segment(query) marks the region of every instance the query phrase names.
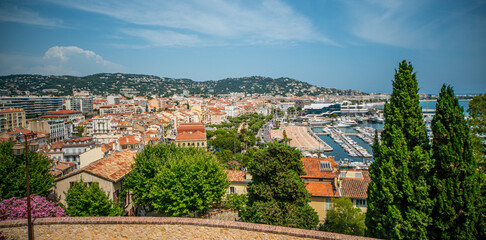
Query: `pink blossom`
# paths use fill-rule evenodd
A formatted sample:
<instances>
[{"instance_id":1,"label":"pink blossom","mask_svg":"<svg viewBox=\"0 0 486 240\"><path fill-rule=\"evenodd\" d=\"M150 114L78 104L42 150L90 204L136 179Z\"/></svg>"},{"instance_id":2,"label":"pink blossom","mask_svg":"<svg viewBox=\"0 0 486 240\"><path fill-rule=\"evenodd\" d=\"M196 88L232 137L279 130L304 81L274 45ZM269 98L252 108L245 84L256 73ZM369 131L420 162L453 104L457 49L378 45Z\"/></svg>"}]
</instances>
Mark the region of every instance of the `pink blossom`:
<instances>
[{"instance_id":1,"label":"pink blossom","mask_svg":"<svg viewBox=\"0 0 486 240\"><path fill-rule=\"evenodd\" d=\"M59 217L66 217L67 215L62 207L61 207L54 202L47 200L47 198L35 195L31 195L31 210L32 218ZM27 199L26 197L19 199L12 197L12 198L0 200L0 221L4 220L27 219Z\"/></svg>"}]
</instances>

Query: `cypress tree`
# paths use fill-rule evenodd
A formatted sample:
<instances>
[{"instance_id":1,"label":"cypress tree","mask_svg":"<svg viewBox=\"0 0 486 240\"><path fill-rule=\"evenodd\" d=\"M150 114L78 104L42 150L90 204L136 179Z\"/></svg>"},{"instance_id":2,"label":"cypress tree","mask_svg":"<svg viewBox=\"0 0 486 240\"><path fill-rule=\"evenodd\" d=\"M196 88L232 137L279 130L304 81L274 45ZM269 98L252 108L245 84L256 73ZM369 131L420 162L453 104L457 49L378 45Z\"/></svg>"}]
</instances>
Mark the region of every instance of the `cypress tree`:
<instances>
[{"instance_id":1,"label":"cypress tree","mask_svg":"<svg viewBox=\"0 0 486 240\"><path fill-rule=\"evenodd\" d=\"M419 101L417 80L412 65L404 60L399 64L399 68L395 72L393 84L393 91L391 95L390 102L386 104L384 109L385 121L384 129L381 135L381 143L375 140L373 152L375 162L370 166L370 174L371 182L368 188L368 211L366 216L367 234L374 237L390 239L427 239L427 227L431 221L429 216L432 206L432 201L429 197L429 185L427 180L432 164L429 154L430 147Z\"/></svg>"},{"instance_id":2,"label":"cypress tree","mask_svg":"<svg viewBox=\"0 0 486 240\"><path fill-rule=\"evenodd\" d=\"M432 214L433 223L430 227L429 232L430 238L435 239L475 239L477 235L476 224L478 217L477 200L479 196L479 177L476 159L473 154L473 149L470 136L470 129L467 125L463 114L463 110L454 94L453 89L449 86L444 85L441 90L436 108L436 112L431 124L433 134L432 153L432 157L435 161L435 165L432 171L432 179L431 196L435 196L435 203Z\"/></svg>"}]
</instances>

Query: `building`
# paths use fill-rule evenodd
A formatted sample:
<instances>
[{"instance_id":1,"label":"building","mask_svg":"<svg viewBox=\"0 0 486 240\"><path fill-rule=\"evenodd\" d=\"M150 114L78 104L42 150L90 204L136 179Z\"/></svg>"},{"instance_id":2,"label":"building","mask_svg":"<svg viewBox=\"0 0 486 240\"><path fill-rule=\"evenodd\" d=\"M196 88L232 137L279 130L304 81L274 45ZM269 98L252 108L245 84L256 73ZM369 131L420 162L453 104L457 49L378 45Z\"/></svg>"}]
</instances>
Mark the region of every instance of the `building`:
<instances>
[{"instance_id":1,"label":"building","mask_svg":"<svg viewBox=\"0 0 486 240\"><path fill-rule=\"evenodd\" d=\"M86 119L81 111L73 110L57 110L59 111L47 112L40 117L43 118L57 118L66 120L68 122L74 122L83 121Z\"/></svg>"},{"instance_id":2,"label":"building","mask_svg":"<svg viewBox=\"0 0 486 240\"><path fill-rule=\"evenodd\" d=\"M92 134L94 135L107 134L111 132L112 130L111 122L111 118L107 117L104 117L96 116L92 118Z\"/></svg>"},{"instance_id":3,"label":"building","mask_svg":"<svg viewBox=\"0 0 486 240\"><path fill-rule=\"evenodd\" d=\"M93 97L91 96L77 96L73 97L70 97L65 99L66 110L74 110L84 112L84 113L93 111Z\"/></svg>"},{"instance_id":4,"label":"building","mask_svg":"<svg viewBox=\"0 0 486 240\"><path fill-rule=\"evenodd\" d=\"M186 147L200 147L207 148L206 131L203 123L181 123L177 129L177 135L175 140L175 144L179 146Z\"/></svg>"},{"instance_id":5,"label":"building","mask_svg":"<svg viewBox=\"0 0 486 240\"><path fill-rule=\"evenodd\" d=\"M318 214L320 222L324 221L328 210L333 209L333 199L340 197L346 197L350 198L353 204L364 212L367 210L367 189L370 182L368 171L362 170L352 170L340 169L338 165L333 158L302 158L306 175L300 176L306 184L307 182L306 188L311 194L311 202L308 204L315 209Z\"/></svg>"},{"instance_id":6,"label":"building","mask_svg":"<svg viewBox=\"0 0 486 240\"><path fill-rule=\"evenodd\" d=\"M252 182L251 181L251 177L244 171L226 170L228 178L229 182L230 180L230 185L227 190L227 194L247 194L248 183Z\"/></svg>"},{"instance_id":7,"label":"building","mask_svg":"<svg viewBox=\"0 0 486 240\"><path fill-rule=\"evenodd\" d=\"M30 121L29 124L30 129L37 132L44 132L48 133L49 137L49 143L57 142L62 141L65 139L69 138L70 132L70 128L73 125L67 124L66 125L66 121L62 119L40 119L42 120L38 120Z\"/></svg>"},{"instance_id":8,"label":"building","mask_svg":"<svg viewBox=\"0 0 486 240\"><path fill-rule=\"evenodd\" d=\"M143 142L141 137L132 135L127 135L122 137L117 140L117 145L115 148L118 150L122 150L129 149L135 151L137 151L142 150L143 146Z\"/></svg>"},{"instance_id":9,"label":"building","mask_svg":"<svg viewBox=\"0 0 486 240\"><path fill-rule=\"evenodd\" d=\"M308 106L305 106L303 110L308 114L316 114L331 115L335 113L338 115L341 115L341 104L337 103L314 103Z\"/></svg>"},{"instance_id":10,"label":"building","mask_svg":"<svg viewBox=\"0 0 486 240\"><path fill-rule=\"evenodd\" d=\"M118 96L108 96L107 99L107 105L116 105L120 104L120 97Z\"/></svg>"},{"instance_id":11,"label":"building","mask_svg":"<svg viewBox=\"0 0 486 240\"><path fill-rule=\"evenodd\" d=\"M55 179L54 183L55 183L54 191L57 199L66 206L66 198L65 193L73 186L74 182L82 180L88 184L95 182L98 183L99 187L108 195L109 199L118 202L122 188L124 177L132 170L131 166L135 163L134 159L136 155L135 151L125 150L120 152L116 152L110 155L92 163L87 166ZM128 194L123 205L127 212L132 207L131 202L131 196Z\"/></svg>"},{"instance_id":12,"label":"building","mask_svg":"<svg viewBox=\"0 0 486 240\"><path fill-rule=\"evenodd\" d=\"M19 128L26 128L26 122L25 111L22 109L8 108L10 109L0 109L0 132L13 130Z\"/></svg>"},{"instance_id":13,"label":"building","mask_svg":"<svg viewBox=\"0 0 486 240\"><path fill-rule=\"evenodd\" d=\"M230 117L233 118L238 116L238 107L233 105L228 105L230 106L225 106L225 109L224 110L226 114L226 117Z\"/></svg>"},{"instance_id":14,"label":"building","mask_svg":"<svg viewBox=\"0 0 486 240\"><path fill-rule=\"evenodd\" d=\"M80 138L68 139L70 140L65 140L62 147L63 153L63 158L65 162L75 162L77 165L76 169L77 168L79 168L81 164L80 157L81 154L95 147L95 142L92 137L78 137Z\"/></svg>"},{"instance_id":15,"label":"building","mask_svg":"<svg viewBox=\"0 0 486 240\"><path fill-rule=\"evenodd\" d=\"M311 194L311 202L308 204L317 211L320 221L323 222L326 216L328 210L332 209L332 204L333 198L339 197L338 180L338 167L333 158L320 159L318 158L301 158L306 175L301 176L302 180L307 183L306 188Z\"/></svg>"},{"instance_id":16,"label":"building","mask_svg":"<svg viewBox=\"0 0 486 240\"><path fill-rule=\"evenodd\" d=\"M41 115L47 112L56 111L62 109L63 102L62 98L58 97L0 97L0 109L19 108L25 110L25 116L32 115Z\"/></svg>"}]
</instances>

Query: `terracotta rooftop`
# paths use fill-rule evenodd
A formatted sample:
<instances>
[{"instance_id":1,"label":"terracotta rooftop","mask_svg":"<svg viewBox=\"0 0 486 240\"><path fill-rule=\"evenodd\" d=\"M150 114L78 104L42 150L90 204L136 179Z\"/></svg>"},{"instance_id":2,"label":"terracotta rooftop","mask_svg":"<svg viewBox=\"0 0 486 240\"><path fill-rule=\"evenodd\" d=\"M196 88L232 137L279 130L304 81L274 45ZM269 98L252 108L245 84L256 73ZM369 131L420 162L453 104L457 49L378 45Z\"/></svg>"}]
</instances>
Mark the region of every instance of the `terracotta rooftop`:
<instances>
[{"instance_id":1,"label":"terracotta rooftop","mask_svg":"<svg viewBox=\"0 0 486 240\"><path fill-rule=\"evenodd\" d=\"M82 172L86 172L107 180L113 182L117 182L123 178L127 174L131 172L131 167L135 162L136 152L127 149L123 151L119 152L115 152L108 156L92 163L85 167L70 173L55 180L58 181Z\"/></svg>"},{"instance_id":2,"label":"terracotta rooftop","mask_svg":"<svg viewBox=\"0 0 486 240\"><path fill-rule=\"evenodd\" d=\"M192 132L199 131L204 133L206 132L204 126L202 125L194 125L189 126L185 125L186 126L179 126L177 130L178 133L185 132Z\"/></svg>"},{"instance_id":3,"label":"terracotta rooftop","mask_svg":"<svg viewBox=\"0 0 486 240\"><path fill-rule=\"evenodd\" d=\"M228 179L229 181L234 182L245 182L246 180L246 172L242 171L229 170L225 170L227 171Z\"/></svg>"},{"instance_id":4,"label":"terracotta rooftop","mask_svg":"<svg viewBox=\"0 0 486 240\"><path fill-rule=\"evenodd\" d=\"M40 116L40 118L66 118L70 116L68 115L64 115L58 114L60 115L56 114L51 114L47 115L48 114Z\"/></svg>"},{"instance_id":5,"label":"terracotta rooftop","mask_svg":"<svg viewBox=\"0 0 486 240\"><path fill-rule=\"evenodd\" d=\"M181 123L178 125L183 126L201 126L199 125L203 126L205 124L201 123Z\"/></svg>"},{"instance_id":6,"label":"terracotta rooftop","mask_svg":"<svg viewBox=\"0 0 486 240\"><path fill-rule=\"evenodd\" d=\"M137 144L141 142L141 138L133 135L126 135L128 136L124 136L118 139L118 142L122 145L132 145Z\"/></svg>"},{"instance_id":7,"label":"terracotta rooftop","mask_svg":"<svg viewBox=\"0 0 486 240\"><path fill-rule=\"evenodd\" d=\"M307 174L300 177L305 178L333 178L337 176L337 172L333 172L333 168L337 166L333 158L304 158L300 159L302 160L304 166L304 170ZM326 161L330 163L331 169L327 170L327 169L320 170L320 162L322 161Z\"/></svg>"},{"instance_id":8,"label":"terracotta rooftop","mask_svg":"<svg viewBox=\"0 0 486 240\"><path fill-rule=\"evenodd\" d=\"M8 108L10 109L0 109L0 113L7 113L20 112L24 112L24 110L22 109Z\"/></svg>"},{"instance_id":9,"label":"terracotta rooftop","mask_svg":"<svg viewBox=\"0 0 486 240\"><path fill-rule=\"evenodd\" d=\"M17 129L13 130L15 131L7 132L8 135L20 134L21 133L25 135L29 134L33 134L34 132L28 129L19 129L21 128Z\"/></svg>"},{"instance_id":10,"label":"terracotta rooftop","mask_svg":"<svg viewBox=\"0 0 486 240\"><path fill-rule=\"evenodd\" d=\"M71 110L57 110L59 111L48 112L44 114L49 115L57 115L74 114L82 114L82 112L81 111Z\"/></svg>"},{"instance_id":11,"label":"terracotta rooftop","mask_svg":"<svg viewBox=\"0 0 486 240\"><path fill-rule=\"evenodd\" d=\"M333 186L331 182L308 182L306 188L312 195L312 196L331 197L338 197L338 193L337 192L333 190Z\"/></svg>"},{"instance_id":12,"label":"terracotta rooftop","mask_svg":"<svg viewBox=\"0 0 486 240\"><path fill-rule=\"evenodd\" d=\"M368 171L361 171L362 175L362 179L352 178L342 178L342 182L341 189L342 196L347 197L353 198L366 199L367 197L367 189L370 182L369 173Z\"/></svg>"},{"instance_id":13,"label":"terracotta rooftop","mask_svg":"<svg viewBox=\"0 0 486 240\"><path fill-rule=\"evenodd\" d=\"M55 169L62 171L63 171L75 165L77 163L73 162L61 162L56 165Z\"/></svg>"},{"instance_id":14,"label":"terracotta rooftop","mask_svg":"<svg viewBox=\"0 0 486 240\"><path fill-rule=\"evenodd\" d=\"M80 137L76 138L65 140L65 142L78 142L89 141L93 140L93 137Z\"/></svg>"},{"instance_id":15,"label":"terracotta rooftop","mask_svg":"<svg viewBox=\"0 0 486 240\"><path fill-rule=\"evenodd\" d=\"M191 132L181 131L183 132L179 132L176 137L176 140L181 140L198 139L206 139L206 135L205 133L200 131Z\"/></svg>"}]
</instances>

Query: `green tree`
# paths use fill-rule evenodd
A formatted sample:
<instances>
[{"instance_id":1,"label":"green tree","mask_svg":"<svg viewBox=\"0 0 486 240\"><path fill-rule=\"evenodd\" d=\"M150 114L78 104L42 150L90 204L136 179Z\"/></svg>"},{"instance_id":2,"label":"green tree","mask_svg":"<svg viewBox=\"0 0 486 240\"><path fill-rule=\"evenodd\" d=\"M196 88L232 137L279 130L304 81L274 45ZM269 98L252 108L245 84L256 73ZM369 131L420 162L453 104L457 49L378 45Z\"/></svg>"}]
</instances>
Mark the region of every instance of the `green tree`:
<instances>
[{"instance_id":1,"label":"green tree","mask_svg":"<svg viewBox=\"0 0 486 240\"><path fill-rule=\"evenodd\" d=\"M201 149L195 148L186 148L178 147L172 144L160 144L152 146L148 146L137 156L131 173L126 179L124 186L136 197L136 204L150 206L157 211L165 214L169 216L193 216L209 209L215 202L219 202L225 194L228 186L227 175L220 163L209 153Z\"/></svg>"},{"instance_id":2,"label":"green tree","mask_svg":"<svg viewBox=\"0 0 486 240\"><path fill-rule=\"evenodd\" d=\"M247 153L252 155L248 163L248 171L253 176L253 180L248 189L248 201L246 209L241 212L242 220L248 222L310 229L315 227L319 222L317 214L313 208L309 206L310 196L309 192L305 189L305 183L301 180L300 176L305 174L301 157L301 152L295 148L287 146L283 143L273 142L268 144L266 148L261 149Z\"/></svg>"},{"instance_id":3,"label":"green tree","mask_svg":"<svg viewBox=\"0 0 486 240\"><path fill-rule=\"evenodd\" d=\"M81 179L78 181L74 182L73 186L66 192L66 200L67 206L65 209L67 214L71 216L118 216L123 214L123 209L119 206L115 204L112 200L109 200L108 196L99 186L97 182L86 183Z\"/></svg>"},{"instance_id":4,"label":"green tree","mask_svg":"<svg viewBox=\"0 0 486 240\"><path fill-rule=\"evenodd\" d=\"M84 132L85 128L84 126L77 126L76 128L77 132L77 136L80 137L82 137Z\"/></svg>"},{"instance_id":5,"label":"green tree","mask_svg":"<svg viewBox=\"0 0 486 240\"><path fill-rule=\"evenodd\" d=\"M289 144L291 140L292 139L288 138L286 131L285 129L283 132L283 141L285 144Z\"/></svg>"},{"instance_id":6,"label":"green tree","mask_svg":"<svg viewBox=\"0 0 486 240\"><path fill-rule=\"evenodd\" d=\"M469 103L468 113L469 115L468 123L471 127L471 136L474 148L474 154L479 166L480 166L481 174L480 173L481 180L479 181L481 184L479 199L481 200L478 206L480 213L478 224L477 228L479 232L478 235L478 239L486 239L486 143L485 139L486 131L486 94L481 94L474 97Z\"/></svg>"},{"instance_id":7,"label":"green tree","mask_svg":"<svg viewBox=\"0 0 486 240\"><path fill-rule=\"evenodd\" d=\"M365 223L365 214L361 212L359 208L353 206L352 201L348 198L342 197L334 199L333 204L333 208L327 211L326 216L325 223L319 226L319 230L324 231L333 232L351 235L360 236L364 236L366 228Z\"/></svg>"},{"instance_id":8,"label":"green tree","mask_svg":"<svg viewBox=\"0 0 486 240\"><path fill-rule=\"evenodd\" d=\"M469 114L468 123L471 127L472 139L474 146L474 153L479 164L484 173L486 166L486 145L483 141L486 134L486 94L481 94L474 97L469 103L468 114Z\"/></svg>"},{"instance_id":9,"label":"green tree","mask_svg":"<svg viewBox=\"0 0 486 240\"><path fill-rule=\"evenodd\" d=\"M428 175L433 165L429 153L430 147L419 103L417 80L412 65L404 60L399 64L399 68L395 73L393 84L393 91L391 95L390 102L385 105L385 122L384 129L381 135L381 143L375 140L373 153L375 161L370 167L370 174L371 182L368 188L368 210L366 216L367 235L374 237L390 239L427 239L427 226L431 223L430 214L433 202L429 197L429 188Z\"/></svg>"},{"instance_id":10,"label":"green tree","mask_svg":"<svg viewBox=\"0 0 486 240\"><path fill-rule=\"evenodd\" d=\"M429 229L429 236L433 239L475 239L477 235L476 224L478 217L477 201L479 194L479 175L477 169L477 163L473 153L473 149L470 139L470 129L467 125L463 114L463 110L454 94L453 89L449 86L444 85L441 90L436 107L436 113L431 123L431 127L433 132L432 151L432 157L435 161L435 165L431 172L432 177L431 196L435 196L435 204L432 213L433 223Z\"/></svg>"},{"instance_id":11,"label":"green tree","mask_svg":"<svg viewBox=\"0 0 486 240\"><path fill-rule=\"evenodd\" d=\"M295 113L296 110L295 107L289 107L287 110L288 114L292 114Z\"/></svg>"},{"instance_id":12,"label":"green tree","mask_svg":"<svg viewBox=\"0 0 486 240\"><path fill-rule=\"evenodd\" d=\"M27 196L26 191L26 159L24 155L18 156L14 155L12 148L14 144L13 142L0 142L0 199L5 199L13 197L19 198ZM51 162L46 156L40 153L29 151L28 155L29 163L29 174L30 194L34 194L40 196L47 197L50 192L54 179L54 175L50 174Z\"/></svg>"}]
</instances>

